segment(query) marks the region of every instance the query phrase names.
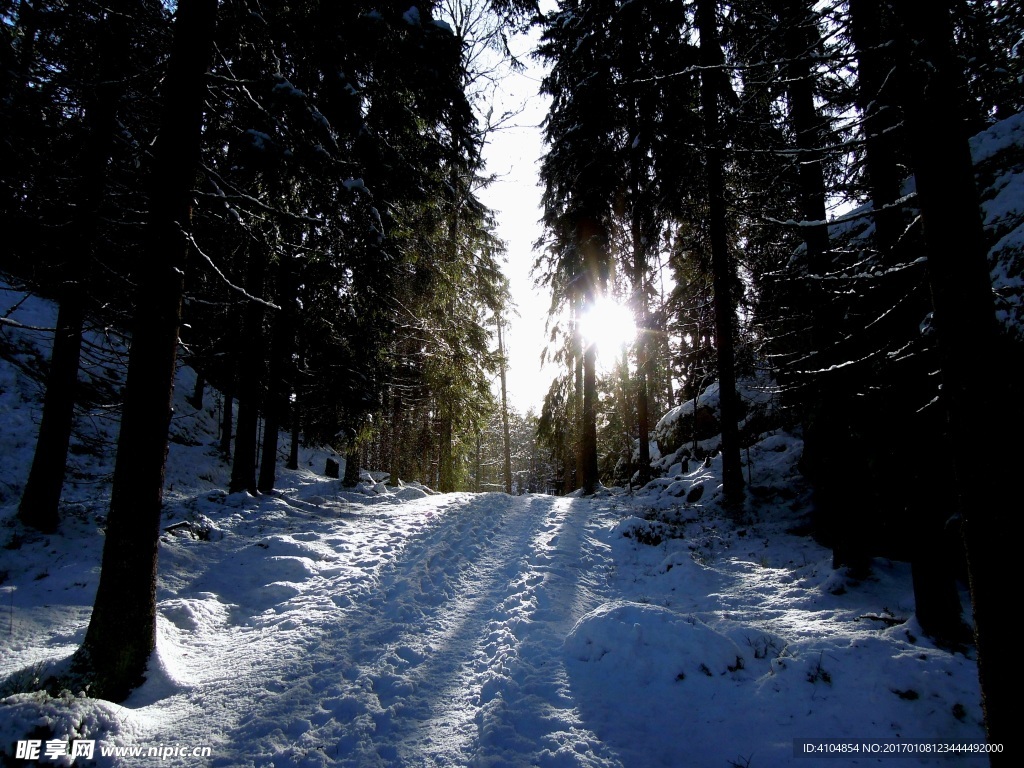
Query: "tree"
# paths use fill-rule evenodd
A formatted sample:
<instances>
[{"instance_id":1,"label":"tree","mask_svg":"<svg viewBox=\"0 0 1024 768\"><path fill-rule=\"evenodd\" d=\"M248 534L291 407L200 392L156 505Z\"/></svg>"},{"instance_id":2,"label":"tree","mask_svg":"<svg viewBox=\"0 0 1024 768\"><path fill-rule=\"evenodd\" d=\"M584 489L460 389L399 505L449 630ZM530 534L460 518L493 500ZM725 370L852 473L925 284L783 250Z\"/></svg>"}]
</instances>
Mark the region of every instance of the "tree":
<instances>
[{"instance_id":1,"label":"tree","mask_svg":"<svg viewBox=\"0 0 1024 768\"><path fill-rule=\"evenodd\" d=\"M550 233L547 256L539 260L536 268L548 270L541 278L553 289L552 315L566 308L580 316L588 312L607 289L615 258L610 245L616 188L610 186L624 139L623 103L619 97L614 51L617 44L616 3L599 0L570 3L547 17L539 54L553 63L541 89L553 97L543 130L549 149L542 161L541 178L544 185L544 223ZM576 389L583 392L579 434L580 482L585 494L596 491L598 476L596 420L598 407L595 340L588 340L573 359L582 364L582 378Z\"/></svg>"},{"instance_id":2,"label":"tree","mask_svg":"<svg viewBox=\"0 0 1024 768\"><path fill-rule=\"evenodd\" d=\"M48 212L51 243L39 260L48 274L44 279L54 285L59 307L38 440L29 476L19 507L19 517L25 524L52 533L60 522L58 512L73 424L83 332L90 290L97 282L91 274L109 243L103 215L110 207L112 166L124 157L119 121L124 118L124 104L148 52L137 52L132 35L149 38L145 30L156 15L147 3L125 0L106 7L79 6L63 14L49 13L49 33L58 41L44 62L35 65L50 74L37 76L61 80L68 94L65 112L82 117L66 119L64 129L77 135L78 141L68 143L75 153L67 159L69 184L60 192L70 196L71 204L48 206L36 197L35 204ZM81 65L83 57L90 57L93 67L87 69ZM32 184L42 197L42 182ZM55 164L61 159L51 156L46 159Z\"/></svg>"},{"instance_id":3,"label":"tree","mask_svg":"<svg viewBox=\"0 0 1024 768\"><path fill-rule=\"evenodd\" d=\"M854 0L849 7L849 29L857 60L857 102L861 117L863 141L862 157L864 180L871 201L874 230L869 241L875 259L892 276L873 291L883 303L874 312L884 312L892 319L873 333L866 327L861 344L865 350L885 344L882 333L890 340L900 339L905 349L919 335L920 319L931 309L922 269L912 283L906 279L915 273L904 265L921 251L920 231L909 224L901 194L909 163L908 134L900 102L908 74L904 44L885 44L906 39L890 3L873 0ZM957 583L956 553L950 553L942 504L931 491L953 472L948 459L933 457L926 461L890 461L906 466L898 486L886 487L886 496L903 500L896 513L907 518L905 525L911 529L911 551L916 615L924 631L943 642L958 643L966 637ZM926 382L935 367L934 350L922 349L900 364L892 364L872 377L874 384L885 381L885 395L871 405L872 410L888 414L888 424L906 423L905 434L918 436L921 447L942 438L942 426L935 408L926 408L921 392L932 394Z\"/></svg>"},{"instance_id":4,"label":"tree","mask_svg":"<svg viewBox=\"0 0 1024 768\"><path fill-rule=\"evenodd\" d=\"M75 657L75 670L89 682L91 695L121 701L140 682L156 640L156 565L165 462L188 241L187 236L192 207L192 191L198 167L204 93L202 83L211 59L217 6L216 0L180 0L177 8L174 41L163 90L164 115L156 150L149 218L151 258L139 270L139 288L122 419L99 587L86 636Z\"/></svg>"},{"instance_id":5,"label":"tree","mask_svg":"<svg viewBox=\"0 0 1024 768\"><path fill-rule=\"evenodd\" d=\"M724 168L724 148L722 144L719 104L724 58L718 39L717 5L715 0L698 0L696 24L700 37L701 87L708 196L710 240L714 293L716 348L721 397L723 476L723 491L727 505L736 506L743 498L743 481L738 426L740 415L736 384L734 342L735 306L731 297L735 271L729 252L723 172Z\"/></svg>"},{"instance_id":6,"label":"tree","mask_svg":"<svg viewBox=\"0 0 1024 768\"><path fill-rule=\"evenodd\" d=\"M942 375L941 399L947 414L950 446L955 456L956 485L968 562L986 729L991 744L1011 743L1014 688L1003 674L1013 655L1011 618L997 596L1011 575L1005 502L989 475L1009 477L1011 450L1007 440L1006 418L1019 425L1021 416L1006 388L1009 378L1001 369L1002 351L995 318L987 256L969 147L955 108L962 93L948 7L941 3L913 13L903 6L894 6L913 44L912 71L902 96L912 141L911 154L928 256L928 274L934 309L934 324ZM989 463L975 462L967 451L984 445ZM1005 754L990 754L993 765L1008 764ZM966 365L962 354L972 349L972 365ZM982 403L988 403L988 413L978 414Z\"/></svg>"},{"instance_id":7,"label":"tree","mask_svg":"<svg viewBox=\"0 0 1024 768\"><path fill-rule=\"evenodd\" d=\"M507 399L507 360L503 340L503 319L499 314L495 319L497 329L500 383L500 391L501 395L500 406L502 423L503 449L503 464L505 488L505 493L512 494L513 484L511 458L511 442L509 422L509 409Z\"/></svg>"}]
</instances>

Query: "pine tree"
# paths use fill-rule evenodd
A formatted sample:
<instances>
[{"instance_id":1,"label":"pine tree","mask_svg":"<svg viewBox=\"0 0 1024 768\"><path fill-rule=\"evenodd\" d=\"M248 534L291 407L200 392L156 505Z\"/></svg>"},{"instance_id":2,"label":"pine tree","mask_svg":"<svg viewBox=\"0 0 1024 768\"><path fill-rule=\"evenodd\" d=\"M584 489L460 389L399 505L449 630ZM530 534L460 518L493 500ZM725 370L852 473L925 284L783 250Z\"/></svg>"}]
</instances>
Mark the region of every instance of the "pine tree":
<instances>
[{"instance_id":1,"label":"pine tree","mask_svg":"<svg viewBox=\"0 0 1024 768\"><path fill-rule=\"evenodd\" d=\"M950 445L954 453L958 504L963 518L964 541L967 553L986 729L991 744L1007 744L1011 738L1013 688L1003 673L1012 655L1010 616L998 598L1012 559L1007 548L1005 503L990 476L1007 477L1011 452L1005 436L1005 420L1020 418L1008 396L993 302L985 242L968 143L955 108L961 97L960 70L955 57L950 16L946 5L938 4L916 14L901 6L895 9L913 44L912 69L902 96L911 140L911 153L928 256L928 272L942 380L941 398L947 414ZM986 446L989 463L985 466L966 453L976 446ZM1000 416L978 414L980 403L1002 406ZM1005 754L991 753L992 765L1008 763ZM964 365L963 350L972 349L972 366Z\"/></svg>"},{"instance_id":2,"label":"pine tree","mask_svg":"<svg viewBox=\"0 0 1024 768\"><path fill-rule=\"evenodd\" d=\"M724 173L724 147L722 143L719 106L724 59L718 39L717 4L712 0L698 0L696 22L700 38L701 83L709 215L709 234L714 288L715 332L722 422L723 490L727 504L734 507L741 502L743 495L743 481L738 428L740 415L736 383L734 341L735 312L732 294L735 270L729 249L725 204Z\"/></svg>"},{"instance_id":3,"label":"pine tree","mask_svg":"<svg viewBox=\"0 0 1024 768\"><path fill-rule=\"evenodd\" d=\"M160 514L187 247L187 225L191 218L192 192L198 165L204 90L201 84L211 60L217 5L216 0L180 0L177 11L173 49L163 90L164 117L156 150L149 225L151 257L139 272L140 281L128 375L99 587L86 636L75 658L76 670L91 683L90 694L119 702L140 682L156 640L156 569Z\"/></svg>"},{"instance_id":4,"label":"pine tree","mask_svg":"<svg viewBox=\"0 0 1024 768\"><path fill-rule=\"evenodd\" d=\"M156 56L154 50L137 52L131 36L151 38L145 27L157 16L146 3L125 1L103 8L84 6L48 15L48 35L56 41L37 65L46 73L31 77L59 79L64 86L66 114L82 116L63 119L67 131L78 138L68 146L77 148L69 159L50 153L46 161L67 163L67 185L61 190L65 201L51 207L34 195L34 203L48 213L49 229L53 234L39 260L44 267L46 287L60 303L38 439L29 478L19 506L19 518L26 524L52 533L59 523L58 509L72 431L83 333L90 294L97 281L91 275L110 239L102 215L110 209L114 183L112 169L125 153L119 145L127 97L144 64L142 59ZM31 183L40 197L44 194L45 182ZM82 66L83 57L90 57L93 66L87 69ZM38 149L27 154L38 157L46 152Z\"/></svg>"}]
</instances>

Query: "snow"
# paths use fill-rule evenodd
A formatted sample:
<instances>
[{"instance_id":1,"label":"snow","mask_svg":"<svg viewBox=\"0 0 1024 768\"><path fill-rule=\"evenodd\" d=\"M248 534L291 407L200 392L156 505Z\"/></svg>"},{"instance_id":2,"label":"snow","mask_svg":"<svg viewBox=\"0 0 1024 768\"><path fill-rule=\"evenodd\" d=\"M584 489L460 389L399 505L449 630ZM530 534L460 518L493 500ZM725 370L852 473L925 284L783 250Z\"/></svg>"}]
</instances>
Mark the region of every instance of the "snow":
<instances>
[{"instance_id":1,"label":"snow","mask_svg":"<svg viewBox=\"0 0 1024 768\"><path fill-rule=\"evenodd\" d=\"M1018 113L974 137L971 143L975 161L982 173L985 183L982 188L982 214L986 232L994 242L989 254L994 289L997 295L997 317L1004 327L1019 336L1024 325L1022 318L1024 299L1024 275L1021 271L1022 255L1024 251L1024 163L1019 156L1019 149L1024 143L1024 113Z\"/></svg>"},{"instance_id":2,"label":"snow","mask_svg":"<svg viewBox=\"0 0 1024 768\"><path fill-rule=\"evenodd\" d=\"M275 142L269 134L251 127L243 132L249 138L251 148L260 151L266 150L269 146L273 146Z\"/></svg>"},{"instance_id":3,"label":"snow","mask_svg":"<svg viewBox=\"0 0 1024 768\"><path fill-rule=\"evenodd\" d=\"M353 192L366 192L368 191L363 178L351 178L345 179L342 183L345 188Z\"/></svg>"},{"instance_id":4,"label":"snow","mask_svg":"<svg viewBox=\"0 0 1024 768\"><path fill-rule=\"evenodd\" d=\"M996 315L1005 332L1019 338L1024 327L1024 275L1022 269L1024 250L1024 163L1020 156L1020 147L1024 145L1024 111L994 124L970 139L970 148L978 180L983 223L990 246L988 257L993 288L996 298ZM872 209L870 202L829 223L831 236L841 238L853 236L854 242L873 233L873 225L866 220ZM910 178L905 182L901 198L896 204L911 200L916 192L914 180ZM888 268L882 275L901 270L910 264ZM785 222L789 224L811 225L816 222Z\"/></svg>"},{"instance_id":5,"label":"snow","mask_svg":"<svg viewBox=\"0 0 1024 768\"><path fill-rule=\"evenodd\" d=\"M318 474L327 453L305 449L297 471L280 470L279 493L257 497L223 492L228 471L216 455L215 395L197 412L184 402L195 374L180 370L160 550L157 647L145 683L122 704L95 700L76 690L51 698L35 684L66 662L83 638L97 584L112 449L95 456L73 452L76 469L65 488L60 533L48 537L23 528L14 520L37 429L40 390L11 359L27 367L48 352L49 334L7 325L0 327L0 425L0 678L7 678L0 701L0 753L12 757L18 739L96 739L95 764L103 766L585 766L590 767L815 765L794 754L794 739L984 741L974 651L938 648L919 630L908 564L877 558L864 581L831 568L831 553L793 530L807 522L796 466L802 446L797 434L769 433L749 451L750 503L741 522L719 511L720 460L682 464L634 494L606 488L593 498L436 493L418 484L389 485L386 476L365 473L357 490ZM54 307L31 296L8 315L23 326L53 327ZM115 756L102 749L210 746L210 755ZM902 765L979 765L977 757L905 757ZM90 761L65 755L41 764L86 765ZM24 296L5 288L0 314ZM833 765L873 764L864 756ZM117 424L101 432L109 447ZM683 501L699 485L700 500Z\"/></svg>"},{"instance_id":6,"label":"snow","mask_svg":"<svg viewBox=\"0 0 1024 768\"><path fill-rule=\"evenodd\" d=\"M421 14L417 6L411 6L403 15L403 20L408 24L412 26L419 26L421 22Z\"/></svg>"}]
</instances>

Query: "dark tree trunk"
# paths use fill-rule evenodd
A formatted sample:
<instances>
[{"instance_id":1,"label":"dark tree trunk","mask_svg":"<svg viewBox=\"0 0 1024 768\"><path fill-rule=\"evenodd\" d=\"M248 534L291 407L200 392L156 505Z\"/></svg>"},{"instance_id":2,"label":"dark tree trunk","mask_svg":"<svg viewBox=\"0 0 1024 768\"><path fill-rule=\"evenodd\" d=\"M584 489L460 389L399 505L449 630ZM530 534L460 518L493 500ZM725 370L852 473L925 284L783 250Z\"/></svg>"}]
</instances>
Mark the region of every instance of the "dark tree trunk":
<instances>
[{"instance_id":1,"label":"dark tree trunk","mask_svg":"<svg viewBox=\"0 0 1024 768\"><path fill-rule=\"evenodd\" d=\"M580 444L581 464L581 488L585 495L593 494L599 487L599 478L596 424L597 420L598 402L596 366L597 362L597 341L588 339L582 351L583 384ZM583 312L592 311L598 297L605 287L604 270L607 234L602 224L595 219L585 218L579 224L577 234L578 243L584 255L583 260L584 274L580 276L584 286L582 298Z\"/></svg>"},{"instance_id":2,"label":"dark tree trunk","mask_svg":"<svg viewBox=\"0 0 1024 768\"><path fill-rule=\"evenodd\" d=\"M650 479L651 471L650 438L650 372L646 301L644 296L638 314L636 351L637 357L636 388L637 414L637 431L639 444L638 467L638 482L642 487Z\"/></svg>"},{"instance_id":3,"label":"dark tree trunk","mask_svg":"<svg viewBox=\"0 0 1024 768\"><path fill-rule=\"evenodd\" d=\"M391 406L390 423L388 427L390 438L387 448L388 458L386 468L393 482L401 478L405 472L404 455L399 445L398 430L403 423L402 418L403 400L397 389L392 389L391 396Z\"/></svg>"},{"instance_id":4,"label":"dark tree trunk","mask_svg":"<svg viewBox=\"0 0 1024 768\"><path fill-rule=\"evenodd\" d=\"M633 258L633 301L637 335L635 340L636 366L636 397L637 429L639 449L639 483L642 487L650 478L651 473L649 408L650 398L649 390L650 368L649 360L647 276L648 268L647 247L643 223L645 213L641 199L643 181L639 166L639 153L645 148L637 143L630 157L630 171L633 196L631 215L631 231ZM632 135L640 137L639 125L633 124L630 129ZM629 462L632 463L632 452L630 448Z\"/></svg>"},{"instance_id":5,"label":"dark tree trunk","mask_svg":"<svg viewBox=\"0 0 1024 768\"><path fill-rule=\"evenodd\" d=\"M292 470L298 470L298 457L300 444L301 428L301 416L300 403L297 392L291 406L291 435L289 453L286 468Z\"/></svg>"},{"instance_id":6,"label":"dark tree trunk","mask_svg":"<svg viewBox=\"0 0 1024 768\"><path fill-rule=\"evenodd\" d=\"M575 488L574 477L574 473L576 466L576 461L579 454L578 450L570 452L568 445L568 427L559 433L558 438L558 454L562 462L562 468L560 490L561 495L565 495L572 492Z\"/></svg>"},{"instance_id":7,"label":"dark tree trunk","mask_svg":"<svg viewBox=\"0 0 1024 768\"><path fill-rule=\"evenodd\" d=\"M231 445L233 434L233 424L234 404L233 383L230 379L234 378L232 373L228 383L228 387L224 393L224 408L221 423L221 430L219 446L219 451L226 461L230 461L232 454Z\"/></svg>"},{"instance_id":8,"label":"dark tree trunk","mask_svg":"<svg viewBox=\"0 0 1024 768\"><path fill-rule=\"evenodd\" d=\"M581 486L584 494L591 495L597 490L599 483L596 424L597 408L596 364L597 346L595 342L589 342L584 351L583 376L584 380L583 395L583 409L581 443L582 465Z\"/></svg>"},{"instance_id":9,"label":"dark tree trunk","mask_svg":"<svg viewBox=\"0 0 1024 768\"><path fill-rule=\"evenodd\" d=\"M263 447L258 482L258 491L269 494L274 488L279 436L283 415L287 407L291 362L295 344L295 305L297 289L293 258L282 253L279 262L278 285L278 303L281 308L274 318L273 337L268 378L268 393Z\"/></svg>"},{"instance_id":10,"label":"dark tree trunk","mask_svg":"<svg viewBox=\"0 0 1024 768\"><path fill-rule=\"evenodd\" d=\"M65 474L65 470L74 417L75 396L84 322L84 305L83 286L76 285L69 288L60 302L50 368L48 373L41 423L30 474L19 505L18 517L25 524L45 532L54 532L60 523L58 510Z\"/></svg>"},{"instance_id":11,"label":"dark tree trunk","mask_svg":"<svg viewBox=\"0 0 1024 768\"><path fill-rule=\"evenodd\" d=\"M236 429L234 454L229 489L231 493L246 491L254 495L258 494L257 469L259 419L265 370L263 350L263 305L257 301L246 300L241 344L243 348L240 361L238 388L239 405ZM267 254L263 244L256 244L250 251L246 274L246 291L250 296L259 297L263 294Z\"/></svg>"},{"instance_id":12,"label":"dark tree trunk","mask_svg":"<svg viewBox=\"0 0 1024 768\"><path fill-rule=\"evenodd\" d=\"M106 13L101 26L101 41L96 84L92 87L85 113L86 137L78 164L77 192L70 223L61 243L58 266L63 282L38 439L31 469L17 515L26 524L47 532L55 531L59 522L59 506L73 424L78 367L80 361L87 289L83 278L88 275L97 246L99 211L106 192L109 160L113 151L119 106L123 98L131 48L125 9L114 9ZM30 48L32 40L23 43Z\"/></svg>"},{"instance_id":13,"label":"dark tree trunk","mask_svg":"<svg viewBox=\"0 0 1024 768\"><path fill-rule=\"evenodd\" d=\"M482 455L482 439L481 430L477 428L476 435L475 460L474 485L474 490L477 494L481 492L481 477L482 467L481 463Z\"/></svg>"},{"instance_id":14,"label":"dark tree trunk","mask_svg":"<svg viewBox=\"0 0 1024 768\"><path fill-rule=\"evenodd\" d=\"M268 494L273 492L276 479L277 456L279 439L279 433L281 426L280 411L276 405L268 402L264 424L263 441L261 446L259 472L257 480L257 490L261 493Z\"/></svg>"},{"instance_id":15,"label":"dark tree trunk","mask_svg":"<svg viewBox=\"0 0 1024 768\"><path fill-rule=\"evenodd\" d=\"M855 46L857 61L857 103L862 114L867 182L874 211L875 234L874 240L877 251L888 254L899 242L902 232L902 212L896 205L905 173L900 164L900 145L903 134L902 120L898 105L901 68L897 66L895 53L889 44L895 32L888 0L849 0L851 35Z\"/></svg>"},{"instance_id":16,"label":"dark tree trunk","mask_svg":"<svg viewBox=\"0 0 1024 768\"><path fill-rule=\"evenodd\" d=\"M828 357L840 336L838 318L833 308L833 300L824 288L825 277L832 269L826 207L826 188L822 160L825 141L825 124L815 105L815 76L809 59L821 46L813 8L801 0L789 0L783 14L786 80L790 123L795 137L798 201L803 224L801 233L806 245L807 285L806 300L811 309L810 341L813 366L824 370L833 361ZM856 451L850 443L850 431L844 422L852 416L845 396L830 375L817 375L809 388L814 423L810 443L813 449L829 455L822 463L828 472L818 482L829 489L819 488L816 497L821 531L832 543L834 568L848 566L860 575L869 570L869 559L866 553L865 521L858 519L859 506L852 503L844 490L851 479L851 461L836 460L838 456L854 457Z\"/></svg>"},{"instance_id":17,"label":"dark tree trunk","mask_svg":"<svg viewBox=\"0 0 1024 768\"><path fill-rule=\"evenodd\" d=\"M739 400L736 390L735 355L733 338L734 310L732 287L734 280L734 267L729 251L723 180L724 156L719 117L720 79L726 77L720 69L724 59L718 39L716 0L697 0L697 23L700 38L701 96L705 135L706 166L713 279L716 342L722 423L723 488L726 504L733 508L742 503L744 494L738 423L740 415Z\"/></svg>"},{"instance_id":18,"label":"dark tree trunk","mask_svg":"<svg viewBox=\"0 0 1024 768\"><path fill-rule=\"evenodd\" d=\"M151 257L141 260L128 374L99 586L87 633L76 657L76 668L91 683L90 696L120 701L140 683L156 640L156 572L163 485L183 289L188 247L183 230L191 221L192 192L198 167L204 97L204 77L211 58L217 5L216 0L179 0L172 52L163 88L163 120L156 146L149 226Z\"/></svg>"},{"instance_id":19,"label":"dark tree trunk","mask_svg":"<svg viewBox=\"0 0 1024 768\"><path fill-rule=\"evenodd\" d=\"M826 188L822 161L825 139L824 122L814 102L814 76L809 57L820 48L819 34L815 25L813 10L805 2L791 0L787 5L783 22L785 26L784 44L787 58L786 71L790 123L793 130L797 149L799 204L804 223L802 234L807 246L809 268L814 274L823 275L828 269L829 236L826 221Z\"/></svg>"},{"instance_id":20,"label":"dark tree trunk","mask_svg":"<svg viewBox=\"0 0 1024 768\"><path fill-rule=\"evenodd\" d=\"M511 447L508 406L507 401L507 362L505 356L502 328L502 320L500 315L497 319L497 324L500 366L500 373L503 445L503 461L505 492L511 495L512 489Z\"/></svg>"},{"instance_id":21,"label":"dark tree trunk","mask_svg":"<svg viewBox=\"0 0 1024 768\"><path fill-rule=\"evenodd\" d=\"M353 431L348 442L345 455L346 464L344 476L342 483L344 487L353 488L358 484L360 475L360 457L359 446Z\"/></svg>"},{"instance_id":22,"label":"dark tree trunk","mask_svg":"<svg viewBox=\"0 0 1024 768\"><path fill-rule=\"evenodd\" d=\"M962 608L955 573L960 560L954 551L945 529L942 511L946 511L946 481L950 474L920 478L919 482L927 483L927 489L917 494L913 518L913 535L911 559L916 617L923 631L941 643L954 646L969 642L970 632L963 620Z\"/></svg>"},{"instance_id":23,"label":"dark tree trunk","mask_svg":"<svg viewBox=\"0 0 1024 768\"><path fill-rule=\"evenodd\" d=\"M443 405L438 426L438 480L437 487L440 492L446 493L455 491L455 472L453 450L453 421L452 417Z\"/></svg>"},{"instance_id":24,"label":"dark tree trunk","mask_svg":"<svg viewBox=\"0 0 1024 768\"><path fill-rule=\"evenodd\" d=\"M202 410L203 404L205 385L205 378L200 372L196 371L196 379L193 392L187 400L188 404L192 406L196 410Z\"/></svg>"},{"instance_id":25,"label":"dark tree trunk","mask_svg":"<svg viewBox=\"0 0 1024 768\"><path fill-rule=\"evenodd\" d=\"M883 264L896 265L902 260L898 254L904 229L902 210L897 203L906 171L900 147L905 135L900 109L900 81L906 75L896 53L900 46L890 42L898 37L890 4L887 0L849 0L851 34L858 62L857 102L863 119L864 159L868 188L874 211L874 244ZM935 474L917 481L927 489L916 502L922 508L915 516L915 538L912 559L916 614L923 631L942 641L956 642L963 634L962 608L956 584L954 562L943 534L943 518L933 512L944 508L943 499L933 498L930 489L943 487L943 476Z\"/></svg>"},{"instance_id":26,"label":"dark tree trunk","mask_svg":"<svg viewBox=\"0 0 1024 768\"><path fill-rule=\"evenodd\" d=\"M574 384L572 398L572 424L575 431L575 444L573 472L571 487L565 492L571 492L577 488L581 487L584 475L584 452L582 435L584 430L584 409L585 369L583 343L579 324L580 302L577 296L573 304L576 317L574 328Z\"/></svg>"},{"instance_id":27,"label":"dark tree trunk","mask_svg":"<svg viewBox=\"0 0 1024 768\"><path fill-rule=\"evenodd\" d=\"M942 374L941 396L947 415L968 563L980 678L988 739L993 744L1014 744L1016 686L1008 673L1016 657L1015 612L1005 604L1006 585L1014 583L1014 557L1009 516L1013 510L1002 495L1002 480L1013 475L1010 435L1020 428L1019 403L1011 401L1006 388L1010 373L1002 365L985 241L967 137L957 117L963 93L947 4L935 3L910 7L895 5L916 49L912 53L913 71L904 92L911 155L928 255L928 272L934 310L933 320ZM1009 765L1014 758L1007 752L989 755L993 765ZM984 461L979 461L977 451L984 450Z\"/></svg>"}]
</instances>

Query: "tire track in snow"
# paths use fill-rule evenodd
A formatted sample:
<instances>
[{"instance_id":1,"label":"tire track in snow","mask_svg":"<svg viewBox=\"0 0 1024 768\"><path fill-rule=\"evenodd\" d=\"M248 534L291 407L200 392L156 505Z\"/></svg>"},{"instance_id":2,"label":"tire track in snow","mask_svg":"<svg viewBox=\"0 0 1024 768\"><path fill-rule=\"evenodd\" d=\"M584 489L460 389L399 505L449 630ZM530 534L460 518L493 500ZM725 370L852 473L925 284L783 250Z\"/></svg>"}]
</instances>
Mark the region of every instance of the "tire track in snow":
<instances>
[{"instance_id":1,"label":"tire track in snow","mask_svg":"<svg viewBox=\"0 0 1024 768\"><path fill-rule=\"evenodd\" d=\"M382 570L374 593L339 617L339 626L305 651L309 657L284 681L282 694L246 718L231 739L240 753L223 763L260 765L441 766L535 764L606 766L619 765L577 716L561 658L561 640L579 617L597 603L601 585L607 581L607 555L582 529L596 509L590 503L546 497L446 496L450 508L433 523L409 538L398 559Z\"/></svg>"},{"instance_id":2,"label":"tire track in snow","mask_svg":"<svg viewBox=\"0 0 1024 768\"><path fill-rule=\"evenodd\" d=\"M480 736L469 764L474 766L511 765L594 766L621 768L621 763L584 724L578 713L562 653L563 640L579 618L604 601L605 589L613 572L610 548L597 531L602 527L606 533L609 527L596 504L586 501L544 497L549 516L532 543L519 579L512 584L490 623L478 719Z\"/></svg>"},{"instance_id":3,"label":"tire track in snow","mask_svg":"<svg viewBox=\"0 0 1024 768\"><path fill-rule=\"evenodd\" d=\"M397 559L416 532L437 522L441 497L431 497L420 504L351 505L326 501L321 505L296 505L294 500L280 495L261 497L255 508L240 508L226 538L214 545L202 542L178 542L162 547L162 583L158 625L161 666L170 661L170 669L149 670L151 680L126 703L123 732L132 742L198 743L213 721L226 735L288 692L299 669L314 674L326 667L311 653L379 583L379 574ZM225 741L213 744L216 764L251 765L251 749ZM172 596L178 591L206 598L182 600ZM195 765L194 761L179 763L170 759L160 765ZM232 583L221 582L222 572L232 573ZM232 510L213 508L216 518ZM216 630L209 638L202 630L209 625Z\"/></svg>"}]
</instances>

